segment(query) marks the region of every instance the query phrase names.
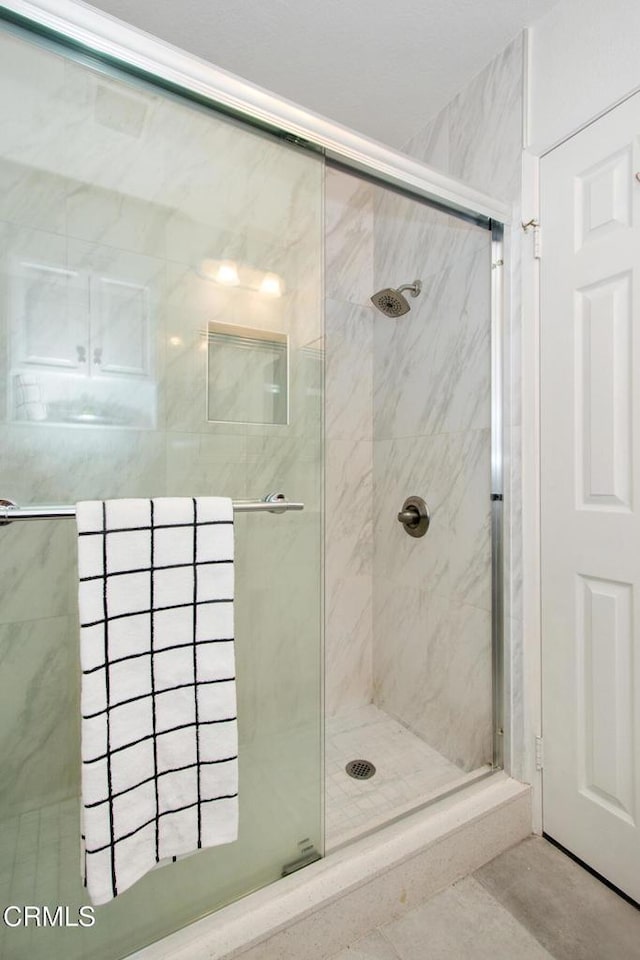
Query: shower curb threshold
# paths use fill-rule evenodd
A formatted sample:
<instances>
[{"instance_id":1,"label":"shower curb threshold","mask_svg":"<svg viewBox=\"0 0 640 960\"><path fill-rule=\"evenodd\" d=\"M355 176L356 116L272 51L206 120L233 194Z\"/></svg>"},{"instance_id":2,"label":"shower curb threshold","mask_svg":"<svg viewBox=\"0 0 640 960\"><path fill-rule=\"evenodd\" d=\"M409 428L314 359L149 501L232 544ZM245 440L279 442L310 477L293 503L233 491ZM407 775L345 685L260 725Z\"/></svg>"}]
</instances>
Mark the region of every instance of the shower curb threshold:
<instances>
[{"instance_id":1,"label":"shower curb threshold","mask_svg":"<svg viewBox=\"0 0 640 960\"><path fill-rule=\"evenodd\" d=\"M333 852L303 870L255 892L128 956L127 960L230 960L237 957L254 960L324 960L380 924L405 913L531 834L530 787L499 773L472 785L460 793Z\"/></svg>"}]
</instances>

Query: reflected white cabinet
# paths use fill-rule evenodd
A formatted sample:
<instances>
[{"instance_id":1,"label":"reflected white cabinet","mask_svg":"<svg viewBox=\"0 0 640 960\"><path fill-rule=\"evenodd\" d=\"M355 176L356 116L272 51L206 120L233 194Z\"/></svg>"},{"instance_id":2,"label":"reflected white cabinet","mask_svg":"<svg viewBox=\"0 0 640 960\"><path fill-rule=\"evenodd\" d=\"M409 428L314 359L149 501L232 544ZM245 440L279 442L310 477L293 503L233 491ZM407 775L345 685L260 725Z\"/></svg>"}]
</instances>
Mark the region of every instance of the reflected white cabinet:
<instances>
[{"instance_id":1,"label":"reflected white cabinet","mask_svg":"<svg viewBox=\"0 0 640 960\"><path fill-rule=\"evenodd\" d=\"M14 366L66 368L92 376L102 375L147 378L152 374L149 311L149 292L146 286L107 276L91 275L44 264L21 261L14 265L15 284L12 361Z\"/></svg>"},{"instance_id":2,"label":"reflected white cabinet","mask_svg":"<svg viewBox=\"0 0 640 960\"><path fill-rule=\"evenodd\" d=\"M21 365L64 368L83 371L87 360L89 303L89 280L74 271L46 264L20 260L14 262L11 273L14 279L12 303L12 365Z\"/></svg>"},{"instance_id":3,"label":"reflected white cabinet","mask_svg":"<svg viewBox=\"0 0 640 960\"><path fill-rule=\"evenodd\" d=\"M95 373L132 377L148 377L151 373L151 353L149 311L149 292L146 286L105 276L92 276L90 288L92 305L90 329L90 362Z\"/></svg>"},{"instance_id":4,"label":"reflected white cabinet","mask_svg":"<svg viewBox=\"0 0 640 960\"><path fill-rule=\"evenodd\" d=\"M55 251L60 257L14 255L9 265L10 285L11 366L9 403L13 420L152 428L156 415L152 311L153 264L117 250L107 271L92 263L75 270L56 264L56 259L63 260L64 250Z\"/></svg>"}]
</instances>

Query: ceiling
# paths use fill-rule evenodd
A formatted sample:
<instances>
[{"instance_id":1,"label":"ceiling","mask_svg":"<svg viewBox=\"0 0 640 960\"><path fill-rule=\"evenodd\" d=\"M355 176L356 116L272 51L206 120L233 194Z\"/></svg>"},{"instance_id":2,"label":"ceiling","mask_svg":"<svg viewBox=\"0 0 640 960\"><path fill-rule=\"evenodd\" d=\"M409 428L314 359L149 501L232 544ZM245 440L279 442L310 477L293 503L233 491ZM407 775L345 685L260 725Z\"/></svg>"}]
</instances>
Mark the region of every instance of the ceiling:
<instances>
[{"instance_id":1,"label":"ceiling","mask_svg":"<svg viewBox=\"0 0 640 960\"><path fill-rule=\"evenodd\" d=\"M549 10L557 0L337 0L120 0L94 0L92 5L284 97L391 146L401 147L521 30Z\"/></svg>"}]
</instances>

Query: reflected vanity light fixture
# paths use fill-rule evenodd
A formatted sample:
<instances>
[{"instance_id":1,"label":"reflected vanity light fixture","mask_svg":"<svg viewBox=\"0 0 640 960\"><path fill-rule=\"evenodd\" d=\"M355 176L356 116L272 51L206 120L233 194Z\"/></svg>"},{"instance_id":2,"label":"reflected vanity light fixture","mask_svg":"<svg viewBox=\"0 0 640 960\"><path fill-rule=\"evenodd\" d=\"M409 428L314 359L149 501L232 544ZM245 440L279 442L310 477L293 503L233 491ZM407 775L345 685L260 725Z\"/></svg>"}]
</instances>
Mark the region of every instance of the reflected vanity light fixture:
<instances>
[{"instance_id":1,"label":"reflected vanity light fixture","mask_svg":"<svg viewBox=\"0 0 640 960\"><path fill-rule=\"evenodd\" d=\"M243 289L255 291L272 298L282 297L284 290L284 286L282 278L274 272L260 270L244 265L239 268L234 260L218 260L206 258L200 262L197 272L202 278L227 286L235 286Z\"/></svg>"},{"instance_id":2,"label":"reflected vanity light fixture","mask_svg":"<svg viewBox=\"0 0 640 960\"><path fill-rule=\"evenodd\" d=\"M218 283L231 286L235 286L239 284L239 278L237 266L233 261L224 261L219 264L215 275L215 279Z\"/></svg>"},{"instance_id":3,"label":"reflected vanity light fixture","mask_svg":"<svg viewBox=\"0 0 640 960\"><path fill-rule=\"evenodd\" d=\"M280 277L276 274L272 273L267 273L264 276L260 285L260 292L266 295L274 297L280 297L282 294L282 290Z\"/></svg>"}]
</instances>

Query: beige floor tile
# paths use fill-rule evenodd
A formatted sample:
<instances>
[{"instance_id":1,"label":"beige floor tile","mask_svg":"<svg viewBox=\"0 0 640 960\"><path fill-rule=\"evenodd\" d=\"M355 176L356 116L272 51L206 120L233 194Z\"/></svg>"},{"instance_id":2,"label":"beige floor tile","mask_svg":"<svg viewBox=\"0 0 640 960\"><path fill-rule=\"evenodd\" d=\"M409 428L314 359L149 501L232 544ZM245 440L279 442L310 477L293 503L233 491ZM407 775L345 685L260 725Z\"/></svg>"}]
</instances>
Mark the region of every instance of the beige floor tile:
<instances>
[{"instance_id":1,"label":"beige floor tile","mask_svg":"<svg viewBox=\"0 0 640 960\"><path fill-rule=\"evenodd\" d=\"M331 958L331 960L399 960L399 956L395 949L383 935L378 932L373 933L346 948L338 954Z\"/></svg>"},{"instance_id":2,"label":"beige floor tile","mask_svg":"<svg viewBox=\"0 0 640 960\"><path fill-rule=\"evenodd\" d=\"M476 873L474 877L548 949L557 960L640 960L640 911L625 901L551 844L542 838L531 838L499 856Z\"/></svg>"},{"instance_id":3,"label":"beige floor tile","mask_svg":"<svg viewBox=\"0 0 640 960\"><path fill-rule=\"evenodd\" d=\"M503 907L474 878L466 878L438 895L400 919L384 926L382 932L395 948L401 960L517 960L551 960L551 956L517 920Z\"/></svg>"}]
</instances>

